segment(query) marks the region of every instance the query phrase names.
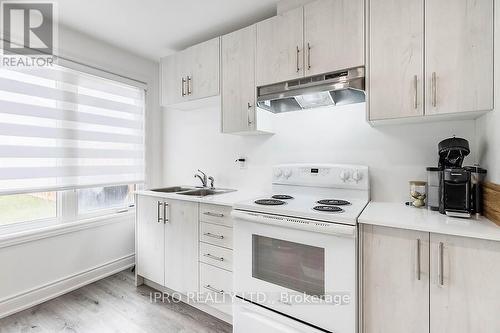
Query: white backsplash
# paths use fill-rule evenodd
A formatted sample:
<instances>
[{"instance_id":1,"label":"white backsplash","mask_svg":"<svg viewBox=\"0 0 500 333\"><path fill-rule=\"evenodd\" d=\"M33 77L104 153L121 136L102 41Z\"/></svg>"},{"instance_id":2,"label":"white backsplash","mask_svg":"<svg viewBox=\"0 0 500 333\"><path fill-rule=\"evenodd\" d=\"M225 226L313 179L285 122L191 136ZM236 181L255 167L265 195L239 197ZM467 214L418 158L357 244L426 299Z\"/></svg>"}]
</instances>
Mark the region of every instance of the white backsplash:
<instances>
[{"instance_id":1,"label":"white backsplash","mask_svg":"<svg viewBox=\"0 0 500 333\"><path fill-rule=\"evenodd\" d=\"M425 167L438 164L437 145L440 140L455 135L466 138L470 143L472 152L465 164L475 163L475 124L474 120L372 127L365 121L365 103L328 109L324 108L276 115L275 134L267 136L237 136L220 133L220 110L216 107L190 111L164 110L163 125L164 154L163 177L165 185L188 184L195 184L199 181L193 178L196 169L200 168L216 178L216 186L258 191L270 189L272 165L282 163L343 163L369 165L371 175L371 194L373 200L384 201L402 201L407 199L408 180L426 180ZM247 168L241 169L235 160L241 156L247 157Z\"/></svg>"}]
</instances>

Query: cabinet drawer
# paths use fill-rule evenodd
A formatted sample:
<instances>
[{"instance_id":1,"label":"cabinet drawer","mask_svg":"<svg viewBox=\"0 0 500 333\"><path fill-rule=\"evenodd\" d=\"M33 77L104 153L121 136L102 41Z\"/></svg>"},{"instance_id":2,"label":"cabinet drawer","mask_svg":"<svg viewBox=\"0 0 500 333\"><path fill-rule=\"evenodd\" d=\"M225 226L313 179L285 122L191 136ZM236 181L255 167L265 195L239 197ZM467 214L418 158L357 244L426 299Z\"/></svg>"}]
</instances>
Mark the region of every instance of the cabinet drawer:
<instances>
[{"instance_id":1,"label":"cabinet drawer","mask_svg":"<svg viewBox=\"0 0 500 333\"><path fill-rule=\"evenodd\" d=\"M231 213L232 207L228 206L217 205L205 204L201 204L200 207L199 217L200 221L223 225L230 227L233 225L230 213Z\"/></svg>"},{"instance_id":2,"label":"cabinet drawer","mask_svg":"<svg viewBox=\"0 0 500 333\"><path fill-rule=\"evenodd\" d=\"M199 261L216 266L227 270L232 271L233 263L233 259L232 250L225 248L204 243L200 242L200 246Z\"/></svg>"},{"instance_id":3,"label":"cabinet drawer","mask_svg":"<svg viewBox=\"0 0 500 333\"><path fill-rule=\"evenodd\" d=\"M233 229L228 227L208 223L200 222L200 240L203 242L227 248L232 249L233 245Z\"/></svg>"},{"instance_id":4,"label":"cabinet drawer","mask_svg":"<svg viewBox=\"0 0 500 333\"><path fill-rule=\"evenodd\" d=\"M206 304L211 306L227 314L232 315L232 301L230 293L232 292L232 280L233 276L231 272L209 265L200 262L200 294L209 294Z\"/></svg>"}]
</instances>

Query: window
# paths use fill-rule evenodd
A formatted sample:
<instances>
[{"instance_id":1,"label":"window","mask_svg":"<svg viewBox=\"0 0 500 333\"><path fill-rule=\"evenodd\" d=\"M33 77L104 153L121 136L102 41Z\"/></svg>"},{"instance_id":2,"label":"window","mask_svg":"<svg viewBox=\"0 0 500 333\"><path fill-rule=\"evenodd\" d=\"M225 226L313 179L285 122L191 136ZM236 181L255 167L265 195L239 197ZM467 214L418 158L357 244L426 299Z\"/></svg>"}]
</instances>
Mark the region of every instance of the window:
<instances>
[{"instance_id":1,"label":"window","mask_svg":"<svg viewBox=\"0 0 500 333\"><path fill-rule=\"evenodd\" d=\"M56 217L57 209L56 202L57 196L57 192L41 192L37 193L17 194L0 196L0 226L10 224L27 221L50 219Z\"/></svg>"},{"instance_id":2,"label":"window","mask_svg":"<svg viewBox=\"0 0 500 333\"><path fill-rule=\"evenodd\" d=\"M77 191L78 209L78 214L83 214L111 208L121 208L129 206L133 204L133 193L135 186L133 185L120 185L116 186L111 186L82 189Z\"/></svg>"},{"instance_id":3,"label":"window","mask_svg":"<svg viewBox=\"0 0 500 333\"><path fill-rule=\"evenodd\" d=\"M132 193L136 185L144 181L144 117L145 89L138 84L124 84L122 79L110 80L110 73L102 73L102 77L55 64L53 67L0 67L0 226L20 222L52 219L60 221L99 212L108 213L110 209L129 207L133 202Z\"/></svg>"}]
</instances>

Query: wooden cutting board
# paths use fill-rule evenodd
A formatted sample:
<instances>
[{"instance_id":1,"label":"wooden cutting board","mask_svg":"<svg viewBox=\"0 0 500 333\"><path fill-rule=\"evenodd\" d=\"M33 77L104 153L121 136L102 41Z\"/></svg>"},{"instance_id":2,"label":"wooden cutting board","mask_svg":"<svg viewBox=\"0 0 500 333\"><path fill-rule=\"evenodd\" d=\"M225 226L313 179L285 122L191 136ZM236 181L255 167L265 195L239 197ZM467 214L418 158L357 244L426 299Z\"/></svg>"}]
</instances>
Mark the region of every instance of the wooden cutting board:
<instances>
[{"instance_id":1,"label":"wooden cutting board","mask_svg":"<svg viewBox=\"0 0 500 333\"><path fill-rule=\"evenodd\" d=\"M500 226L500 185L493 183L489 182L485 182L483 188L483 202L484 216L486 217L495 223Z\"/></svg>"}]
</instances>

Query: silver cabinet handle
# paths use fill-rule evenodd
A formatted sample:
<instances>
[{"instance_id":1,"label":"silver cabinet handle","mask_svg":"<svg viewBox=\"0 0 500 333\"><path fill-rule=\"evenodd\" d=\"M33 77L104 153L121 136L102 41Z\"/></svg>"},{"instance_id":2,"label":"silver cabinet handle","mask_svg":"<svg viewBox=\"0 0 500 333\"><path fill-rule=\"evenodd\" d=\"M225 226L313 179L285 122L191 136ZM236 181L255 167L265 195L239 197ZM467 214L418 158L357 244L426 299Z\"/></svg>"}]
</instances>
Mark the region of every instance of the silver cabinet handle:
<instances>
[{"instance_id":1,"label":"silver cabinet handle","mask_svg":"<svg viewBox=\"0 0 500 333\"><path fill-rule=\"evenodd\" d=\"M169 203L163 202L163 203L163 223L166 224L169 220L167 217L166 208L167 210L168 204Z\"/></svg>"},{"instance_id":2,"label":"silver cabinet handle","mask_svg":"<svg viewBox=\"0 0 500 333\"><path fill-rule=\"evenodd\" d=\"M157 222L160 223L162 222L161 211L161 207L163 203L159 201L157 203Z\"/></svg>"},{"instance_id":3,"label":"silver cabinet handle","mask_svg":"<svg viewBox=\"0 0 500 333\"><path fill-rule=\"evenodd\" d=\"M311 68L311 48L310 43L307 43L307 48L308 52L307 56L308 60L308 70L312 69Z\"/></svg>"},{"instance_id":4,"label":"silver cabinet handle","mask_svg":"<svg viewBox=\"0 0 500 333\"><path fill-rule=\"evenodd\" d=\"M187 95L191 95L192 94L192 90L191 85L192 80L191 76L187 76Z\"/></svg>"},{"instance_id":5,"label":"silver cabinet handle","mask_svg":"<svg viewBox=\"0 0 500 333\"><path fill-rule=\"evenodd\" d=\"M296 72L298 73L300 71L299 62L299 58L300 50L298 46L296 46Z\"/></svg>"},{"instance_id":6,"label":"silver cabinet handle","mask_svg":"<svg viewBox=\"0 0 500 333\"><path fill-rule=\"evenodd\" d=\"M421 281L421 240L419 239L417 239L417 280Z\"/></svg>"},{"instance_id":7,"label":"silver cabinet handle","mask_svg":"<svg viewBox=\"0 0 500 333\"><path fill-rule=\"evenodd\" d=\"M185 88L186 80L184 77L181 80L181 93L182 97L186 96Z\"/></svg>"},{"instance_id":8,"label":"silver cabinet handle","mask_svg":"<svg viewBox=\"0 0 500 333\"><path fill-rule=\"evenodd\" d=\"M414 109L417 109L418 107L418 79L417 75L414 75L414 105Z\"/></svg>"},{"instance_id":9,"label":"silver cabinet handle","mask_svg":"<svg viewBox=\"0 0 500 333\"><path fill-rule=\"evenodd\" d=\"M444 286L444 253L443 255L444 249L444 245L441 241L438 246L438 282L440 286Z\"/></svg>"},{"instance_id":10,"label":"silver cabinet handle","mask_svg":"<svg viewBox=\"0 0 500 333\"><path fill-rule=\"evenodd\" d=\"M202 214L209 216L216 217L220 217L220 218L224 217L224 214L220 213L209 212L205 212Z\"/></svg>"},{"instance_id":11,"label":"silver cabinet handle","mask_svg":"<svg viewBox=\"0 0 500 333\"><path fill-rule=\"evenodd\" d=\"M224 259L223 257L218 257L208 253L206 254L203 255L203 256L214 260L221 261L221 262L225 260Z\"/></svg>"},{"instance_id":12,"label":"silver cabinet handle","mask_svg":"<svg viewBox=\"0 0 500 333\"><path fill-rule=\"evenodd\" d=\"M250 115L252 107L252 104L248 102L247 105L247 121L249 126L251 126L253 122L252 121Z\"/></svg>"},{"instance_id":13,"label":"silver cabinet handle","mask_svg":"<svg viewBox=\"0 0 500 333\"><path fill-rule=\"evenodd\" d=\"M224 292L225 291L221 289L221 290L215 288L210 285L204 285L203 287L206 289L216 293L223 294Z\"/></svg>"},{"instance_id":14,"label":"silver cabinet handle","mask_svg":"<svg viewBox=\"0 0 500 333\"><path fill-rule=\"evenodd\" d=\"M223 235L219 235L213 234L209 232L203 234L205 235L205 236L218 239L224 239L224 236Z\"/></svg>"},{"instance_id":15,"label":"silver cabinet handle","mask_svg":"<svg viewBox=\"0 0 500 333\"><path fill-rule=\"evenodd\" d=\"M434 72L433 71L431 80L432 90L432 106L435 107L437 106L437 79L436 72Z\"/></svg>"}]
</instances>

